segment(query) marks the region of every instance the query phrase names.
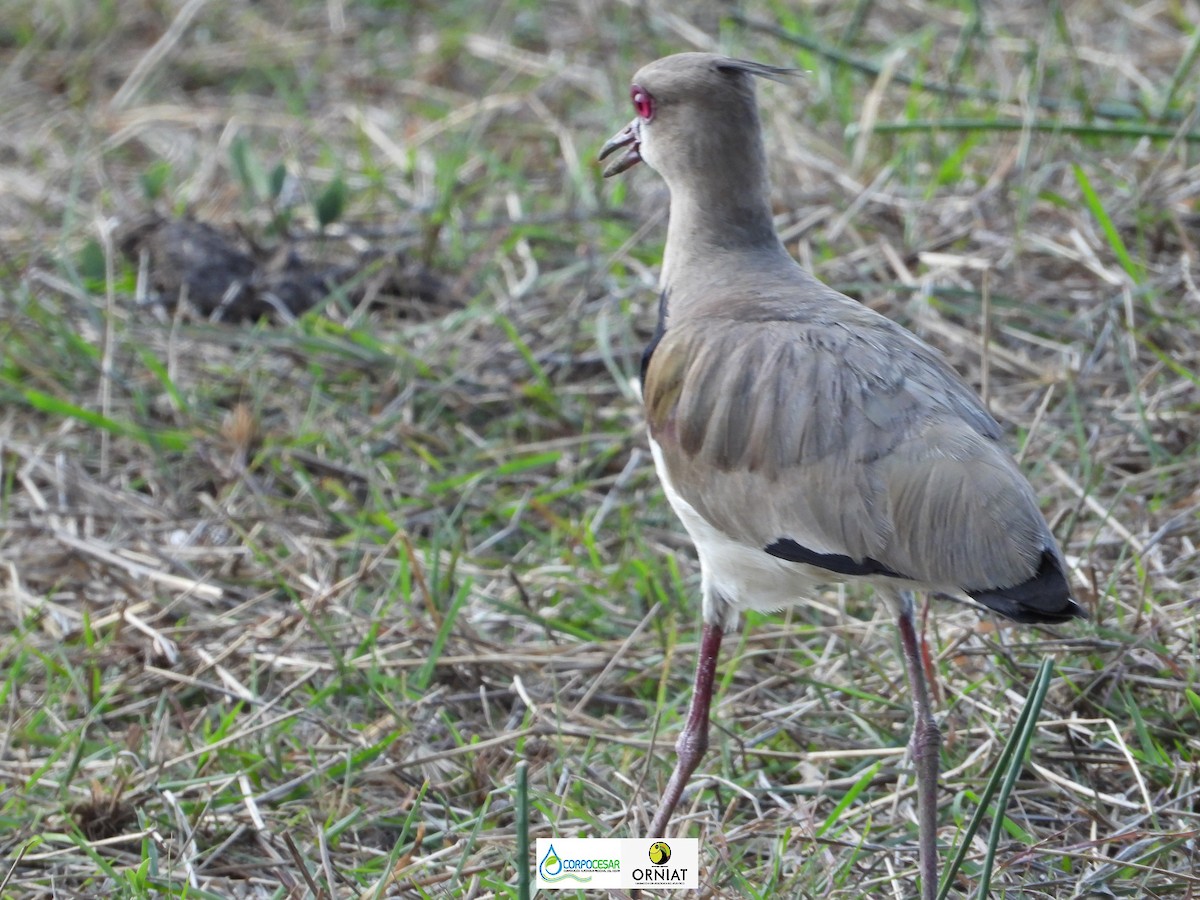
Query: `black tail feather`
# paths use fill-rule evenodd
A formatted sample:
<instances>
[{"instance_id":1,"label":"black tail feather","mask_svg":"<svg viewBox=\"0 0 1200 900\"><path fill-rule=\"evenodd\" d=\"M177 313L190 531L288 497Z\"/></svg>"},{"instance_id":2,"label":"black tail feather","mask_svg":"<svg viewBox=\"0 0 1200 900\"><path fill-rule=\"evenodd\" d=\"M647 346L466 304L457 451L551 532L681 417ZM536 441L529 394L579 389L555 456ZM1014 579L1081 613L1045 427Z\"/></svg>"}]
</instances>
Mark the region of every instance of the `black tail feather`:
<instances>
[{"instance_id":1,"label":"black tail feather","mask_svg":"<svg viewBox=\"0 0 1200 900\"><path fill-rule=\"evenodd\" d=\"M1007 587L967 590L968 595L979 603L1012 620L1026 624L1063 622L1073 618L1088 618L1087 613L1070 597L1070 589L1059 558L1053 550L1044 549L1037 572L1031 578L1019 584Z\"/></svg>"}]
</instances>

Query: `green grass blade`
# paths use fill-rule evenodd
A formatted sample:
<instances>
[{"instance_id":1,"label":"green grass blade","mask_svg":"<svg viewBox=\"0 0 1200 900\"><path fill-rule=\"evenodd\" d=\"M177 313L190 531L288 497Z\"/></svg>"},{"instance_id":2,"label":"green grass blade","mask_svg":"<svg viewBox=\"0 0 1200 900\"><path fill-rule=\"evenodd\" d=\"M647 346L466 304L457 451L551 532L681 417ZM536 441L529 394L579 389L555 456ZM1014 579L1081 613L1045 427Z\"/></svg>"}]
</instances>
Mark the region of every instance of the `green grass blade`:
<instances>
[{"instance_id":1,"label":"green grass blade","mask_svg":"<svg viewBox=\"0 0 1200 900\"><path fill-rule=\"evenodd\" d=\"M516 817L518 900L530 900L531 895L529 853L528 763L523 760L516 765Z\"/></svg>"},{"instance_id":2,"label":"green grass blade","mask_svg":"<svg viewBox=\"0 0 1200 900\"><path fill-rule=\"evenodd\" d=\"M1098 123L1068 122L1055 119L1041 119L1033 120L957 117L941 119L912 119L873 123L872 130L877 134L922 133L970 131L993 132L1029 131L1101 139L1138 139L1147 138L1167 141L1176 138L1189 143L1200 143L1200 131L1179 132L1176 128L1154 126L1133 122ZM846 141L853 141L859 132L859 123L851 123L845 130Z\"/></svg>"},{"instance_id":3,"label":"green grass blade","mask_svg":"<svg viewBox=\"0 0 1200 900\"><path fill-rule=\"evenodd\" d=\"M1101 228L1111 248L1128 275L1137 285L1144 280L1144 273L1131 257L1125 244L1112 220L1082 167L1076 163L1071 165L1078 183L1083 193L1086 205Z\"/></svg>"},{"instance_id":4,"label":"green grass blade","mask_svg":"<svg viewBox=\"0 0 1200 900\"><path fill-rule=\"evenodd\" d=\"M1161 120L1169 114L1179 88L1188 77L1200 53L1200 28L1196 28L1193 33L1188 47L1172 75L1171 81L1163 96L1158 115Z\"/></svg>"},{"instance_id":5,"label":"green grass blade","mask_svg":"<svg viewBox=\"0 0 1200 900\"><path fill-rule=\"evenodd\" d=\"M1036 730L1038 717L1053 674L1053 664L1048 656L1042 661L1022 713L1024 720L1014 742L1015 748L1010 758L996 803L997 814L990 833L987 851L979 882L979 900L986 900L990 891L990 880L1000 836L1004 830L1003 825L1004 810L1022 768L1024 760Z\"/></svg>"},{"instance_id":6,"label":"green grass blade","mask_svg":"<svg viewBox=\"0 0 1200 900\"><path fill-rule=\"evenodd\" d=\"M152 447L177 452L185 451L191 446L192 438L186 432L165 430L154 431L132 423L118 420L54 396L30 388L20 390L23 398L28 405L40 411L64 418L70 418L117 436L129 438Z\"/></svg>"},{"instance_id":7,"label":"green grass blade","mask_svg":"<svg viewBox=\"0 0 1200 900\"><path fill-rule=\"evenodd\" d=\"M739 11L730 15L732 21L753 30L771 35L785 42L807 50L836 65L852 70L873 81L879 78L883 70L883 65L865 57L845 52L832 45L798 31L782 28L773 23L752 19ZM992 89L968 86L957 81L941 82L915 77L904 71L891 73L891 80L896 83L917 89L924 93L969 99L989 104L1003 103L1010 98ZM1119 100L1102 100L1091 104L1091 112L1098 116L1117 119L1134 118L1142 114L1141 107ZM1038 96L1030 99L1040 108L1052 111L1080 111L1072 100ZM957 72L962 61L955 58L947 68L947 72ZM1167 109L1163 117L1172 120L1182 117ZM973 27L973 23L967 26L967 35Z\"/></svg>"},{"instance_id":8,"label":"green grass blade","mask_svg":"<svg viewBox=\"0 0 1200 900\"><path fill-rule=\"evenodd\" d=\"M866 769L860 777L841 799L827 818L815 832L814 837L821 837L835 825L844 811L852 804L862 791L866 789L881 767L881 763L877 762Z\"/></svg>"},{"instance_id":9,"label":"green grass blade","mask_svg":"<svg viewBox=\"0 0 1200 900\"><path fill-rule=\"evenodd\" d=\"M946 900L955 876L961 867L973 839L988 812L991 800L1000 791L996 807L998 815L1002 817L1004 808L1035 730L1037 720L1053 670L1051 661L1048 657L1043 660L1035 677L1032 688L1015 724L1012 737L1004 747L980 798L975 812L962 835L956 853L944 871L936 900ZM986 894L995 852L994 847L1001 829L998 822L993 828L985 869L980 882Z\"/></svg>"},{"instance_id":10,"label":"green grass blade","mask_svg":"<svg viewBox=\"0 0 1200 900\"><path fill-rule=\"evenodd\" d=\"M416 838L424 840L424 828L414 828L420 818L421 804L430 788L430 783L426 780L422 784L413 803L409 807L398 837L381 869L382 874L373 886L367 893L375 900L379 900L387 894L388 889L391 885L396 866L412 831L416 831ZM418 852L421 848L420 841L414 840L412 852Z\"/></svg>"},{"instance_id":11,"label":"green grass blade","mask_svg":"<svg viewBox=\"0 0 1200 900\"><path fill-rule=\"evenodd\" d=\"M547 395L553 395L553 386L544 368L538 360L534 352L515 324L506 316L497 312L495 319L502 329L514 348L525 362L539 390Z\"/></svg>"},{"instance_id":12,"label":"green grass blade","mask_svg":"<svg viewBox=\"0 0 1200 900\"><path fill-rule=\"evenodd\" d=\"M423 691L428 685L459 613L469 596L472 584L471 580L466 580L458 590L445 617L430 649L429 657L413 677L411 685L418 692Z\"/></svg>"},{"instance_id":13,"label":"green grass blade","mask_svg":"<svg viewBox=\"0 0 1200 900\"><path fill-rule=\"evenodd\" d=\"M149 348L142 347L137 350L139 357L148 370L156 376L164 390L170 398L173 409L180 411L188 410L188 402L171 377L167 367Z\"/></svg>"}]
</instances>

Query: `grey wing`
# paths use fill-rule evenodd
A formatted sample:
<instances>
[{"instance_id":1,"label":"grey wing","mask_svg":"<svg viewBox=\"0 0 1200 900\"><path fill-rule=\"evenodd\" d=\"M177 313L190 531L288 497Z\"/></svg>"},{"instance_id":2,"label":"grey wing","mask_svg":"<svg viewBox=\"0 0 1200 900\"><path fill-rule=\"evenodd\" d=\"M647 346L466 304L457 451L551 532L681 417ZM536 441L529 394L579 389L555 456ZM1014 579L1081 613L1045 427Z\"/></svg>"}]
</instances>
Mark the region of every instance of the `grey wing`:
<instances>
[{"instance_id":1,"label":"grey wing","mask_svg":"<svg viewBox=\"0 0 1200 900\"><path fill-rule=\"evenodd\" d=\"M1048 552L1060 577L1062 564L1030 486L999 442L1001 431L972 392L939 356L903 329L865 310L847 325L843 309L836 320L730 322L667 333L650 363L645 392L651 427L676 492L719 530L776 556L826 568L833 575L883 575L911 580L917 586L982 594L1036 579Z\"/></svg>"}]
</instances>

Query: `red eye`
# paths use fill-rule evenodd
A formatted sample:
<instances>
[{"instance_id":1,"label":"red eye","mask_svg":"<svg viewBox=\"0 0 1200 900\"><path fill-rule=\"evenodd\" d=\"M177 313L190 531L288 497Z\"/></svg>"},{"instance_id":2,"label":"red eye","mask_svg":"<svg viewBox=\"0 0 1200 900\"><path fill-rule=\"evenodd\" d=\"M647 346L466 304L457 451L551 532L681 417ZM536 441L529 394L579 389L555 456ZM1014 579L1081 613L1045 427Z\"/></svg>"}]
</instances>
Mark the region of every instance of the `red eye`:
<instances>
[{"instance_id":1,"label":"red eye","mask_svg":"<svg viewBox=\"0 0 1200 900\"><path fill-rule=\"evenodd\" d=\"M653 118L655 110L655 102L653 97L647 92L636 84L631 87L631 98L637 115L642 119L648 121Z\"/></svg>"}]
</instances>

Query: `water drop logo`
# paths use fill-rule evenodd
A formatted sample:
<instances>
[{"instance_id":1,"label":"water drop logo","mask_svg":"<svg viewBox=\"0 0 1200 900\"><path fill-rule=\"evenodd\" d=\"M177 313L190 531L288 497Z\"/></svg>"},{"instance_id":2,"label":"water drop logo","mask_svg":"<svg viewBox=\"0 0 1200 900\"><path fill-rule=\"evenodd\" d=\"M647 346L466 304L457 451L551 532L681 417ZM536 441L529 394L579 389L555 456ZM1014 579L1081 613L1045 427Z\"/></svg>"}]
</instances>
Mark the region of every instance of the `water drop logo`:
<instances>
[{"instance_id":1,"label":"water drop logo","mask_svg":"<svg viewBox=\"0 0 1200 900\"><path fill-rule=\"evenodd\" d=\"M538 874L545 882L557 882L571 879L581 883L585 883L591 880L590 876L582 876L572 871L565 871L562 859L558 855L552 843L538 865Z\"/></svg>"},{"instance_id":2,"label":"water drop logo","mask_svg":"<svg viewBox=\"0 0 1200 900\"><path fill-rule=\"evenodd\" d=\"M545 856L539 864L539 872L543 878L549 879L559 875L562 870L562 862L557 855L553 845L551 844Z\"/></svg>"}]
</instances>

